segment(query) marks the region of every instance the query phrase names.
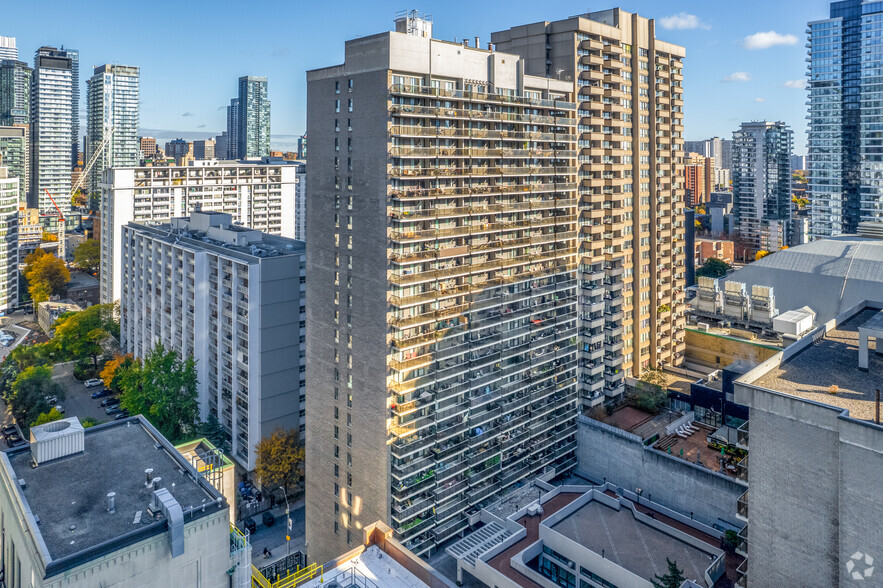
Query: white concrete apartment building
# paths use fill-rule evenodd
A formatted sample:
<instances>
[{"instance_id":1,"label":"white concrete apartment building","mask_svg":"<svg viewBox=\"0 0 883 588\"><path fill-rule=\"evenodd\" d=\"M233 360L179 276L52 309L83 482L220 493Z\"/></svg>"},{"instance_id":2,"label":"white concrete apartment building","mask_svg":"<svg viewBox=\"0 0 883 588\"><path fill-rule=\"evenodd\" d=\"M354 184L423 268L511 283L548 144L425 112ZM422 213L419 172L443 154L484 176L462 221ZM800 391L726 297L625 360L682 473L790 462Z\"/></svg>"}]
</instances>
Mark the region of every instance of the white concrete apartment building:
<instances>
[{"instance_id":1,"label":"white concrete apartment building","mask_svg":"<svg viewBox=\"0 0 883 588\"><path fill-rule=\"evenodd\" d=\"M70 211L71 165L72 144L77 142L74 119L77 112L75 96L76 80L73 55L69 52L51 47L41 47L36 54L31 88L30 127L31 138L30 142L31 190L29 204L43 212L55 212L55 207L46 193L47 189L65 214Z\"/></svg>"},{"instance_id":2,"label":"white concrete apartment building","mask_svg":"<svg viewBox=\"0 0 883 588\"><path fill-rule=\"evenodd\" d=\"M231 455L248 471L255 469L255 445L277 427L304 430L305 350L305 246L302 242L232 225L231 214L193 211L189 218L173 218L170 223L152 227L133 223L123 227L121 250L120 342L123 350L144 358L158 342L184 357L192 355L196 361L201 418L216 416L231 437Z\"/></svg>"},{"instance_id":3,"label":"white concrete apartment building","mask_svg":"<svg viewBox=\"0 0 883 588\"><path fill-rule=\"evenodd\" d=\"M9 177L7 167L0 167L0 311L16 306L18 301L18 224L19 178Z\"/></svg>"},{"instance_id":4,"label":"white concrete apartment building","mask_svg":"<svg viewBox=\"0 0 883 588\"><path fill-rule=\"evenodd\" d=\"M234 224L273 234L291 238L295 237L296 166L211 160L191 162L186 166L112 168L105 171L103 182L98 185L101 191L101 300L108 303L120 298L121 230L127 223L156 224L168 222L173 217L185 216L192 210L218 211L231 214Z\"/></svg>"},{"instance_id":5,"label":"white concrete apartment building","mask_svg":"<svg viewBox=\"0 0 883 588\"><path fill-rule=\"evenodd\" d=\"M76 416L30 429L30 444L0 452L0 518L4 522L0 545L3 567L1 585L11 588L91 588L99 586L137 586L143 588L182 586L206 588L250 587L250 575L240 572L249 549L232 549L228 505L221 494L144 418L139 416L84 429Z\"/></svg>"}]
</instances>

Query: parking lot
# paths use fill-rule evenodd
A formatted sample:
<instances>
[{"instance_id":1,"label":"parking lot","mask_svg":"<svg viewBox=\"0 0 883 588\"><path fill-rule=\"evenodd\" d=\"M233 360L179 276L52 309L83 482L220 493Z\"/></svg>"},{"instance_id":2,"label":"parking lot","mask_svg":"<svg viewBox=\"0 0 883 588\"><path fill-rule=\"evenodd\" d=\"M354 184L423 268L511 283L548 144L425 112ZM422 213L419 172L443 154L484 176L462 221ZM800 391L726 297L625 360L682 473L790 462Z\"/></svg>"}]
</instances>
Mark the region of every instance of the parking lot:
<instances>
[{"instance_id":1,"label":"parking lot","mask_svg":"<svg viewBox=\"0 0 883 588\"><path fill-rule=\"evenodd\" d=\"M53 380L60 384L66 390L66 399L58 401L65 409L65 417L71 417L75 416L79 418L92 417L101 423L111 421L114 416L105 414L105 408L98 405L104 399L91 399L91 393L103 390L103 385L87 389L84 384L73 377L74 361L62 364L54 365Z\"/></svg>"}]
</instances>

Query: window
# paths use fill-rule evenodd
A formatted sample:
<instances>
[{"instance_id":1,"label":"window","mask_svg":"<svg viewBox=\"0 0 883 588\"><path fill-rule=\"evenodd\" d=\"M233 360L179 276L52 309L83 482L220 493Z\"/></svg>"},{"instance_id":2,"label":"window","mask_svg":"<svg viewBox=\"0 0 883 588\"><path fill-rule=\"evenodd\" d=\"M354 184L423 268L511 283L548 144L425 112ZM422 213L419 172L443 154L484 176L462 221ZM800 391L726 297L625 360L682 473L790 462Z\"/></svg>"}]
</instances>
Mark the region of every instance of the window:
<instances>
[{"instance_id":1,"label":"window","mask_svg":"<svg viewBox=\"0 0 883 588\"><path fill-rule=\"evenodd\" d=\"M339 466L338 464L334 464L334 476L335 478L339 478Z\"/></svg>"},{"instance_id":2,"label":"window","mask_svg":"<svg viewBox=\"0 0 883 588\"><path fill-rule=\"evenodd\" d=\"M347 467L352 467L352 457L351 453L347 453Z\"/></svg>"},{"instance_id":3,"label":"window","mask_svg":"<svg viewBox=\"0 0 883 588\"><path fill-rule=\"evenodd\" d=\"M339 132L340 130L340 128L339 119L335 119L335 132Z\"/></svg>"},{"instance_id":4,"label":"window","mask_svg":"<svg viewBox=\"0 0 883 588\"><path fill-rule=\"evenodd\" d=\"M353 91L354 81L353 79L348 79L348 91L351 92Z\"/></svg>"},{"instance_id":5,"label":"window","mask_svg":"<svg viewBox=\"0 0 883 588\"><path fill-rule=\"evenodd\" d=\"M335 534L339 534L339 524L336 520L334 523L334 532Z\"/></svg>"},{"instance_id":6,"label":"window","mask_svg":"<svg viewBox=\"0 0 883 588\"><path fill-rule=\"evenodd\" d=\"M340 494L340 488L339 484L335 482L334 485L334 496L339 496Z\"/></svg>"},{"instance_id":7,"label":"window","mask_svg":"<svg viewBox=\"0 0 883 588\"><path fill-rule=\"evenodd\" d=\"M339 94L340 92L340 83L339 81L335 81L335 94Z\"/></svg>"},{"instance_id":8,"label":"window","mask_svg":"<svg viewBox=\"0 0 883 588\"><path fill-rule=\"evenodd\" d=\"M334 414L334 418L335 420L339 419L339 408L336 406L335 405L333 410Z\"/></svg>"},{"instance_id":9,"label":"window","mask_svg":"<svg viewBox=\"0 0 883 588\"><path fill-rule=\"evenodd\" d=\"M339 447L340 446L336 445L334 447L334 457L335 459L339 459Z\"/></svg>"},{"instance_id":10,"label":"window","mask_svg":"<svg viewBox=\"0 0 883 588\"><path fill-rule=\"evenodd\" d=\"M340 100L338 99L336 100L335 101L335 112L338 113L340 112Z\"/></svg>"},{"instance_id":11,"label":"window","mask_svg":"<svg viewBox=\"0 0 883 588\"><path fill-rule=\"evenodd\" d=\"M348 100L348 112L353 112L353 99L351 98L349 99Z\"/></svg>"},{"instance_id":12,"label":"window","mask_svg":"<svg viewBox=\"0 0 883 588\"><path fill-rule=\"evenodd\" d=\"M347 485L348 487L352 487L352 474L349 472L347 472Z\"/></svg>"},{"instance_id":13,"label":"window","mask_svg":"<svg viewBox=\"0 0 883 588\"><path fill-rule=\"evenodd\" d=\"M348 447L352 447L352 435L351 433L347 433L347 445Z\"/></svg>"},{"instance_id":14,"label":"window","mask_svg":"<svg viewBox=\"0 0 883 588\"><path fill-rule=\"evenodd\" d=\"M339 428L336 424L334 427L334 437L335 439L339 439Z\"/></svg>"}]
</instances>

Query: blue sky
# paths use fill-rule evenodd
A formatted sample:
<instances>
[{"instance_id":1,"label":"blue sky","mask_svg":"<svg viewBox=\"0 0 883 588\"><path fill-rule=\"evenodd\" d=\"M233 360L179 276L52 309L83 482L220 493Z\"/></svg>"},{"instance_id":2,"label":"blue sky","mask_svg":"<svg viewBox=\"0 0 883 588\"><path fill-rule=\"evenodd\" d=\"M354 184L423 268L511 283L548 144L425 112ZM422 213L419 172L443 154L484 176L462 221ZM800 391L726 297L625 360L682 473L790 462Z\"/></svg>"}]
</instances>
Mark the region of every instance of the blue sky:
<instances>
[{"instance_id":1,"label":"blue sky","mask_svg":"<svg viewBox=\"0 0 883 588\"><path fill-rule=\"evenodd\" d=\"M191 0L134 2L130 0L81 0L74 4L57 0L40 0L38 13L33 2L5 0L0 9L0 35L16 37L21 59L32 63L34 51L43 44L62 45L81 51L82 102L91 66L112 62L142 67L142 129L162 140L178 134L190 139L217 134L225 128L225 106L235 94L239 75L268 75L272 115L273 146L288 149L305 129L306 70L342 62L345 40L391 29L395 12L405 8L417 8L433 15L435 37L449 40L478 36L486 43L492 31L530 22L565 18L589 9L598 10L616 6L616 2L586 4L556 0L516 0L481 2L453 0L408 6L386 0L346 1L264 0L260 2ZM657 38L685 46L685 122L687 139L729 135L742 120L785 120L795 131L795 153L805 153L805 22L828 17L828 2L818 0L712 1L631 0L619 5L625 10L657 19Z\"/></svg>"}]
</instances>

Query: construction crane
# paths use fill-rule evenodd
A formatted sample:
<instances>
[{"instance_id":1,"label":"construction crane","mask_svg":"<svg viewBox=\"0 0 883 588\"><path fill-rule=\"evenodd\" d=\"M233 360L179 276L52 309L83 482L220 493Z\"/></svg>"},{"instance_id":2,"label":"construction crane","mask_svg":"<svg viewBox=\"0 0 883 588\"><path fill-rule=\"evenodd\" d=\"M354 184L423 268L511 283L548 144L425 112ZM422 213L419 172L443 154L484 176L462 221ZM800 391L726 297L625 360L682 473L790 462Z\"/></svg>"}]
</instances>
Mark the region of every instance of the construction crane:
<instances>
[{"instance_id":1,"label":"construction crane","mask_svg":"<svg viewBox=\"0 0 883 588\"><path fill-rule=\"evenodd\" d=\"M90 157L79 177L72 187L68 198L71 199L82 186L89 172L96 162L98 158L107 147L115 131L115 127L110 127L102 141ZM58 231L59 247L59 258L66 263L66 220L61 209L58 206L51 194L44 187L44 190L59 214L59 227Z\"/></svg>"}]
</instances>

